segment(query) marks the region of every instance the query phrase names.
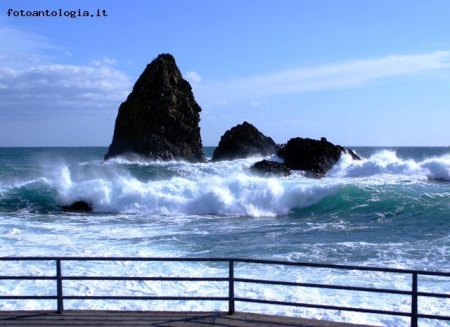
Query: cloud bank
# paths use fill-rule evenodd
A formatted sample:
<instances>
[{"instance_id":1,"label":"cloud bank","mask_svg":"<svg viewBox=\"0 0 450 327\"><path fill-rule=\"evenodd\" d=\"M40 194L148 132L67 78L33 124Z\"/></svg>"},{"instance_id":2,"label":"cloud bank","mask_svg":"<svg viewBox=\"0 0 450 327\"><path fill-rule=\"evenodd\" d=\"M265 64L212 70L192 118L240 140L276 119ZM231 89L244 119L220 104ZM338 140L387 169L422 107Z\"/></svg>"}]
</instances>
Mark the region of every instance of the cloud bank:
<instances>
[{"instance_id":1,"label":"cloud bank","mask_svg":"<svg viewBox=\"0 0 450 327\"><path fill-rule=\"evenodd\" d=\"M73 56L70 52L53 45L48 39L32 32L10 27L2 23L0 18L0 118L21 119L34 119L38 116L43 117L62 115L83 111L98 112L107 109L115 111L126 98L132 87L132 82L126 73L115 68L116 60L109 58L93 61L85 65L57 64L62 60L56 60L51 56L57 52L65 58ZM196 97L202 106L215 107L239 103L258 108L265 97L329 90L346 89L362 87L376 81L446 69L450 68L450 51L436 51L422 54L392 55L381 58L357 60L334 64L323 65L311 68L300 68L221 81L204 78L196 71L187 71L185 76L192 84Z\"/></svg>"},{"instance_id":2,"label":"cloud bank","mask_svg":"<svg viewBox=\"0 0 450 327\"><path fill-rule=\"evenodd\" d=\"M0 66L6 66L14 68L24 68L45 62L51 58L49 52L60 49L58 47L51 44L47 38L34 33L33 32L9 26L3 23L5 19L0 16Z\"/></svg>"},{"instance_id":3,"label":"cloud bank","mask_svg":"<svg viewBox=\"0 0 450 327\"><path fill-rule=\"evenodd\" d=\"M117 109L119 103L125 99L131 88L131 83L128 76L105 63L101 64L97 62L91 65L80 66L55 64L49 65L42 65L25 69L16 69L5 67L0 67L0 117L4 118L9 117L36 118L36 116L51 116L57 114L66 114L72 111L94 111L102 108L111 109Z\"/></svg>"},{"instance_id":4,"label":"cloud bank","mask_svg":"<svg viewBox=\"0 0 450 327\"><path fill-rule=\"evenodd\" d=\"M73 56L70 52L52 44L48 39L30 31L8 26L0 17L0 119L6 119L10 121L18 121L38 119L50 119L82 111L94 113L102 110L109 109L117 110L119 104L125 99L132 87L129 77L124 73L114 68L116 61L110 58L104 58L85 65L74 65L54 63L62 61L53 56L56 55L68 57Z\"/></svg>"},{"instance_id":5,"label":"cloud bank","mask_svg":"<svg viewBox=\"0 0 450 327\"><path fill-rule=\"evenodd\" d=\"M218 101L232 102L256 99L267 96L302 93L336 89L345 89L361 87L375 81L396 77L412 75L442 69L448 69L450 65L450 51L437 51L429 53L410 55L393 55L375 59L357 60L331 65L325 65L313 68L301 68L225 81L210 81L197 86L197 90L201 98L209 102Z\"/></svg>"}]
</instances>

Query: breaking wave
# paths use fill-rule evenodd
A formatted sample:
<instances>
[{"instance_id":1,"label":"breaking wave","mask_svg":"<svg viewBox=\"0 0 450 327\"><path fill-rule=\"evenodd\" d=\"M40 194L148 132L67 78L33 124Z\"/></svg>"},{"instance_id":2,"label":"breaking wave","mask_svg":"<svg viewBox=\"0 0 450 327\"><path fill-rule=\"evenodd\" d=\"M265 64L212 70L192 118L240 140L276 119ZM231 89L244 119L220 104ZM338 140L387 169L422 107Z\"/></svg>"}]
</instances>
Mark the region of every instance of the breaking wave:
<instances>
[{"instance_id":1,"label":"breaking wave","mask_svg":"<svg viewBox=\"0 0 450 327\"><path fill-rule=\"evenodd\" d=\"M348 155L344 155L331 171L323 179L309 179L299 171L288 177L264 178L251 174L248 169L259 157L230 161L191 164L183 162L148 162L144 161L132 162L119 158L105 163L101 161L91 161L74 164L45 165L38 177L24 181L3 181L0 187L0 209L8 211L20 210L41 211L58 211L60 207L81 200L91 204L95 212L117 212L133 214L166 215L206 215L263 217L286 215L293 211L316 205L328 207L331 202L340 202L339 206L346 205L350 208L355 204L347 199L358 198L363 200L362 206L375 196L373 187L381 185L410 184L418 187L430 181L450 181L450 156L446 155L418 161L398 158L394 151L379 151L365 160L353 161ZM393 189L393 193L399 201L408 196L407 192ZM278 160L273 156L270 160Z\"/></svg>"}]
</instances>

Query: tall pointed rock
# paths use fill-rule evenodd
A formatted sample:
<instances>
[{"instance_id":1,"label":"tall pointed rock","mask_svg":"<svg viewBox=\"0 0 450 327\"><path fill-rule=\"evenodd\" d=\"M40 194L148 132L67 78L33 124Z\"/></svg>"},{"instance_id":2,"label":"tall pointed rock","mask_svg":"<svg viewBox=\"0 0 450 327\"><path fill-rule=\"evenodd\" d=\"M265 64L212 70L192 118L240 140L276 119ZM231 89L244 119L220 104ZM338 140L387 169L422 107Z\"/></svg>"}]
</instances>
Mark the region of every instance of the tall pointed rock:
<instances>
[{"instance_id":1,"label":"tall pointed rock","mask_svg":"<svg viewBox=\"0 0 450 327\"><path fill-rule=\"evenodd\" d=\"M121 104L116 120L113 139L104 160L117 156L133 153L155 160L184 160L192 162L205 162L199 126L201 108L195 100L190 84L182 76L173 56L169 54L161 54L148 65L135 84L126 101Z\"/></svg>"}]
</instances>

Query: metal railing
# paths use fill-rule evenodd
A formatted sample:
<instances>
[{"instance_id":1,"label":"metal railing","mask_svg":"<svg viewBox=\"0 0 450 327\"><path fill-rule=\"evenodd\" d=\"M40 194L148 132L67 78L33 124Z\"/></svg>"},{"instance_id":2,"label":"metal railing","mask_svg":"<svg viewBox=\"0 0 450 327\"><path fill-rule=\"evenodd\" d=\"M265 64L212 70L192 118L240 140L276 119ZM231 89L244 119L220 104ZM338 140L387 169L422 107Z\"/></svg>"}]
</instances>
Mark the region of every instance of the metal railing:
<instances>
[{"instance_id":1,"label":"metal railing","mask_svg":"<svg viewBox=\"0 0 450 327\"><path fill-rule=\"evenodd\" d=\"M429 298L450 299L450 294L419 291L418 286L418 276L445 277L450 277L450 273L400 269L396 269L310 263L287 262L283 261L228 258L166 258L104 257L2 257L0 263L11 261L23 262L54 261L55 275L47 276L15 275L0 275L0 280L52 280L56 282L55 295L0 295L0 300L55 300L58 313L64 312L64 300L149 300L188 301L228 301L228 314L233 314L235 310L235 302L242 302L330 310L347 311L373 314L409 317L411 326L416 327L420 318L442 320L450 320L450 315L420 313L418 309L418 297ZM397 311L345 306L271 300L259 298L241 297L234 292L236 283L283 286L322 289L330 289L338 291L350 291L400 295L410 297L411 306L409 311ZM235 276L235 267L237 263L248 264L332 269L334 271L355 271L387 273L409 276L411 283L411 289L405 290L328 284L281 281L266 279L241 278ZM69 280L88 281L162 281L177 282L182 281L221 282L228 283L228 296L137 296L115 295L106 296L92 295L64 295L64 282ZM75 261L85 262L206 262L228 264L228 274L224 277L159 277L137 276L82 276L64 275L62 267L62 263Z\"/></svg>"}]
</instances>

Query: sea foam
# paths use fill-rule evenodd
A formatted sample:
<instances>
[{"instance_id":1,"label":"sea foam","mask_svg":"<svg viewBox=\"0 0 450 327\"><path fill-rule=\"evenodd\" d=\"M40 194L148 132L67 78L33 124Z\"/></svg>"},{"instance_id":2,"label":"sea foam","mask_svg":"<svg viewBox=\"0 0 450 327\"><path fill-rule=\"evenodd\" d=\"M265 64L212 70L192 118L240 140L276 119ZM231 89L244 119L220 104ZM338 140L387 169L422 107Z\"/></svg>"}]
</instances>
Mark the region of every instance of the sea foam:
<instances>
[{"instance_id":1,"label":"sea foam","mask_svg":"<svg viewBox=\"0 0 450 327\"><path fill-rule=\"evenodd\" d=\"M157 214L162 215L212 215L261 217L287 214L292 208L308 206L335 192L338 186L310 180L298 175L292 179L282 178L263 178L248 173L247 168L258 158L231 162L199 164L191 164L180 162L158 163L144 163L150 167L163 165L175 172L177 176L164 179L152 179L138 178L129 172L111 164L107 166L107 174L100 172L104 167L96 167L99 171L95 178L87 178L86 174L81 177L76 171L72 172L67 166L60 167L60 176L55 182L60 203L66 204L81 200L91 203L95 211Z\"/></svg>"},{"instance_id":2,"label":"sea foam","mask_svg":"<svg viewBox=\"0 0 450 327\"><path fill-rule=\"evenodd\" d=\"M383 150L374 154L368 158L365 158L360 161L352 160L351 156L347 154L343 154L338 162L327 174L328 177L366 177L380 175L386 175L397 176L401 178L406 176L410 178L422 180L433 179L438 179L450 181L450 155L444 155L440 157L429 158L422 161L416 161L412 159L402 159L398 157L395 151Z\"/></svg>"},{"instance_id":3,"label":"sea foam","mask_svg":"<svg viewBox=\"0 0 450 327\"><path fill-rule=\"evenodd\" d=\"M34 205L49 210L78 201L85 201L91 204L95 212L158 215L204 215L266 217L282 216L288 214L293 210L309 207L337 194L344 196L341 191L350 186L357 189L347 192L357 192L368 187L406 180L412 183L433 180L450 181L450 156L446 155L418 161L399 158L394 151L383 150L376 153L366 159L355 161L348 155L343 154L339 161L323 179L305 178L301 172L294 172L290 177L279 177L265 178L250 173L249 167L262 158L256 157L231 161L200 163L193 164L179 161L159 162L141 161L137 163L118 158L107 162L96 161L73 164L60 163L44 166L40 177L8 184L2 184L1 195L12 209L28 208ZM280 160L275 156L266 158L272 160Z\"/></svg>"}]
</instances>

